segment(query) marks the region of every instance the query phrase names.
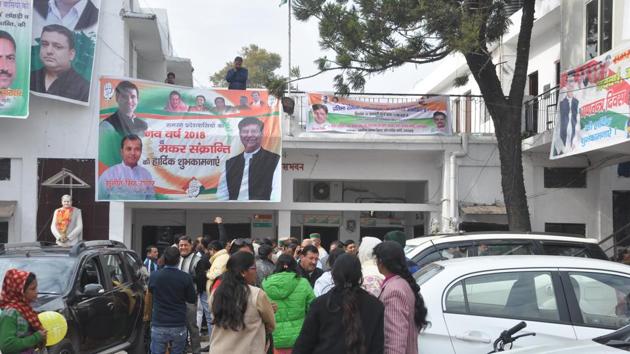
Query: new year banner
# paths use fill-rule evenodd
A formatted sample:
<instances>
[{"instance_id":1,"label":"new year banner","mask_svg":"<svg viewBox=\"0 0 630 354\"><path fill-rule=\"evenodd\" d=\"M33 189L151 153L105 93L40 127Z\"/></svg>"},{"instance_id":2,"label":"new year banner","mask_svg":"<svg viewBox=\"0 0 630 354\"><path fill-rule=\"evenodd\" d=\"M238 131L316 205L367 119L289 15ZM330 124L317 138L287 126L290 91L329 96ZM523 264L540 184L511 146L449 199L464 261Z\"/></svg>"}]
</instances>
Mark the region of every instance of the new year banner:
<instances>
[{"instance_id":1,"label":"new year banner","mask_svg":"<svg viewBox=\"0 0 630 354\"><path fill-rule=\"evenodd\" d=\"M329 93L308 93L310 108L306 130L310 132L376 133L391 135L451 135L450 122L448 111L448 96L433 96L403 103L378 103L366 102L333 95Z\"/></svg>"},{"instance_id":2,"label":"new year banner","mask_svg":"<svg viewBox=\"0 0 630 354\"><path fill-rule=\"evenodd\" d=\"M557 111L550 153L550 159L556 159L582 153L625 142L630 140L630 122L629 115L630 93L630 45L627 44L618 49L593 59L578 67L566 71L561 74Z\"/></svg>"},{"instance_id":3,"label":"new year banner","mask_svg":"<svg viewBox=\"0 0 630 354\"><path fill-rule=\"evenodd\" d=\"M33 22L31 52L30 90L35 95L88 106L99 23L99 17L101 0L95 0L73 1L73 5L64 4L62 9L59 5L60 1L33 0Z\"/></svg>"},{"instance_id":4,"label":"new year banner","mask_svg":"<svg viewBox=\"0 0 630 354\"><path fill-rule=\"evenodd\" d=\"M15 0L13 1L0 1L0 117L15 118L27 118L29 111L29 87L30 57L31 15L32 0Z\"/></svg>"},{"instance_id":5,"label":"new year banner","mask_svg":"<svg viewBox=\"0 0 630 354\"><path fill-rule=\"evenodd\" d=\"M100 101L97 199L103 201L117 200L132 201L158 200L187 201L197 200L212 201L280 201L281 189L281 125L278 105L269 106L267 90L227 90L197 89L132 79L101 77L99 91Z\"/></svg>"}]
</instances>

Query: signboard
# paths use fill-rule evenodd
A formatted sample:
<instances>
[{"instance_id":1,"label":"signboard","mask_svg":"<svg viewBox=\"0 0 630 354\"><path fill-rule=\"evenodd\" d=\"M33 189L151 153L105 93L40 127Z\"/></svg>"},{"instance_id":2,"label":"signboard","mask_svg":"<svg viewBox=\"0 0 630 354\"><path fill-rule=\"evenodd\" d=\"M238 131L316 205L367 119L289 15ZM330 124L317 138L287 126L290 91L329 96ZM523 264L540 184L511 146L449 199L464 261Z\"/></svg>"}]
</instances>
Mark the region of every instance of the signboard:
<instances>
[{"instance_id":1,"label":"signboard","mask_svg":"<svg viewBox=\"0 0 630 354\"><path fill-rule=\"evenodd\" d=\"M630 102L630 45L626 44L620 48L593 59L578 67L566 71L561 74L557 111L550 155L551 160L595 150L628 141L630 134L629 106Z\"/></svg>"},{"instance_id":2,"label":"signboard","mask_svg":"<svg viewBox=\"0 0 630 354\"><path fill-rule=\"evenodd\" d=\"M103 77L100 81L99 97L100 101L97 199L102 201L111 200L248 201L253 200L280 201L281 145L280 119L278 106L267 105L268 93L264 90L220 90L187 88L140 80Z\"/></svg>"},{"instance_id":3,"label":"signboard","mask_svg":"<svg viewBox=\"0 0 630 354\"><path fill-rule=\"evenodd\" d=\"M15 0L13 1L0 1L0 117L17 118L26 118L29 113L29 86L30 58L31 14L32 0Z\"/></svg>"},{"instance_id":4,"label":"signboard","mask_svg":"<svg viewBox=\"0 0 630 354\"><path fill-rule=\"evenodd\" d=\"M98 30L100 8L101 0L78 1L69 9L60 10L58 6L59 1L39 0L33 0L33 24L31 50L30 91L36 95L88 106Z\"/></svg>"},{"instance_id":5,"label":"signboard","mask_svg":"<svg viewBox=\"0 0 630 354\"><path fill-rule=\"evenodd\" d=\"M333 95L332 93L308 93L310 109L306 129L309 132L375 133L390 135L451 135L447 96L433 96L419 99L415 101L400 103L379 103L367 102Z\"/></svg>"}]
</instances>

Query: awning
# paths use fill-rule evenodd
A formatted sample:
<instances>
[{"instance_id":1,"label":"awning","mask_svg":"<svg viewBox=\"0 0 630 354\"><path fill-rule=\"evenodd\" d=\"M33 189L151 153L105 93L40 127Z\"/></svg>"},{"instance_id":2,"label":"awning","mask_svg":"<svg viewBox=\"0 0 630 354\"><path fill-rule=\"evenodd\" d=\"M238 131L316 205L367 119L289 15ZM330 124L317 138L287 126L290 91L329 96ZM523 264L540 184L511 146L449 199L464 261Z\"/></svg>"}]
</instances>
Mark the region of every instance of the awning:
<instances>
[{"instance_id":1,"label":"awning","mask_svg":"<svg viewBox=\"0 0 630 354\"><path fill-rule=\"evenodd\" d=\"M0 201L0 218L11 218L14 214L17 202L18 201Z\"/></svg>"}]
</instances>

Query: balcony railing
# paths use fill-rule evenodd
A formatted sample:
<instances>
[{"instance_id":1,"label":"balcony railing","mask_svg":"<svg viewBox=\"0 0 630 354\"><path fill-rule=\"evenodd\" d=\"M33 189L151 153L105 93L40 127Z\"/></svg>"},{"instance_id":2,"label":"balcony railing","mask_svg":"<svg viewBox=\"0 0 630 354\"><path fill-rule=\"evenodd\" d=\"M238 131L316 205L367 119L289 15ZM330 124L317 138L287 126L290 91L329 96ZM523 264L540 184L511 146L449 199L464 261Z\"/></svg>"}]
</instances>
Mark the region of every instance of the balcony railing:
<instances>
[{"instance_id":1,"label":"balcony railing","mask_svg":"<svg viewBox=\"0 0 630 354\"><path fill-rule=\"evenodd\" d=\"M558 96L559 93L558 86L556 86L535 97L529 99L524 102L525 130L526 135L530 136L553 129L555 124L555 118L557 110Z\"/></svg>"},{"instance_id":2,"label":"balcony railing","mask_svg":"<svg viewBox=\"0 0 630 354\"><path fill-rule=\"evenodd\" d=\"M465 132L473 134L494 134L494 128L488 111L481 96L469 95L450 95L448 99L448 111L451 121L451 125L453 133L460 133ZM401 94L377 93L362 93L358 94L349 94L349 98L355 100L372 103L404 103L417 101L431 95ZM294 132L301 132L305 131L310 109L306 93L302 92L292 92L290 96L295 100L295 109L292 123Z\"/></svg>"}]
</instances>

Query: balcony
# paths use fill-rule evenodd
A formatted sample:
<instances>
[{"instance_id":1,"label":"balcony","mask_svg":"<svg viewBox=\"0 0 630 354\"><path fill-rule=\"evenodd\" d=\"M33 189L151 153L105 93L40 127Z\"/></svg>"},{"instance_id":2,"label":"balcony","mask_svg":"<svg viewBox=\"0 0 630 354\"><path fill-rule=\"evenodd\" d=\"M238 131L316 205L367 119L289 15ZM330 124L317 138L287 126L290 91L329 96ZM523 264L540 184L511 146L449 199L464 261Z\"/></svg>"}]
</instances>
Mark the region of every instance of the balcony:
<instances>
[{"instance_id":1,"label":"balcony","mask_svg":"<svg viewBox=\"0 0 630 354\"><path fill-rule=\"evenodd\" d=\"M453 134L466 133L482 135L494 135L494 129L489 112L487 110L482 97L473 95L450 95L448 99L448 114L451 118L451 127ZM308 98L305 92L292 92L290 96L295 100L295 109L294 114L291 118L290 123L289 135L296 136L306 132L306 126L309 116L310 106L308 102ZM359 94L350 94L348 98L364 102L385 104L389 103L393 104L400 103L413 102L432 95L376 93L361 93ZM320 134L333 134L331 133L317 133Z\"/></svg>"},{"instance_id":2,"label":"balcony","mask_svg":"<svg viewBox=\"0 0 630 354\"><path fill-rule=\"evenodd\" d=\"M525 121L524 130L524 136L527 137L533 136L548 131L553 130L555 123L555 118L557 110L557 105L559 93L558 86L556 86L546 91L540 95L527 99L524 103L524 117Z\"/></svg>"}]
</instances>

